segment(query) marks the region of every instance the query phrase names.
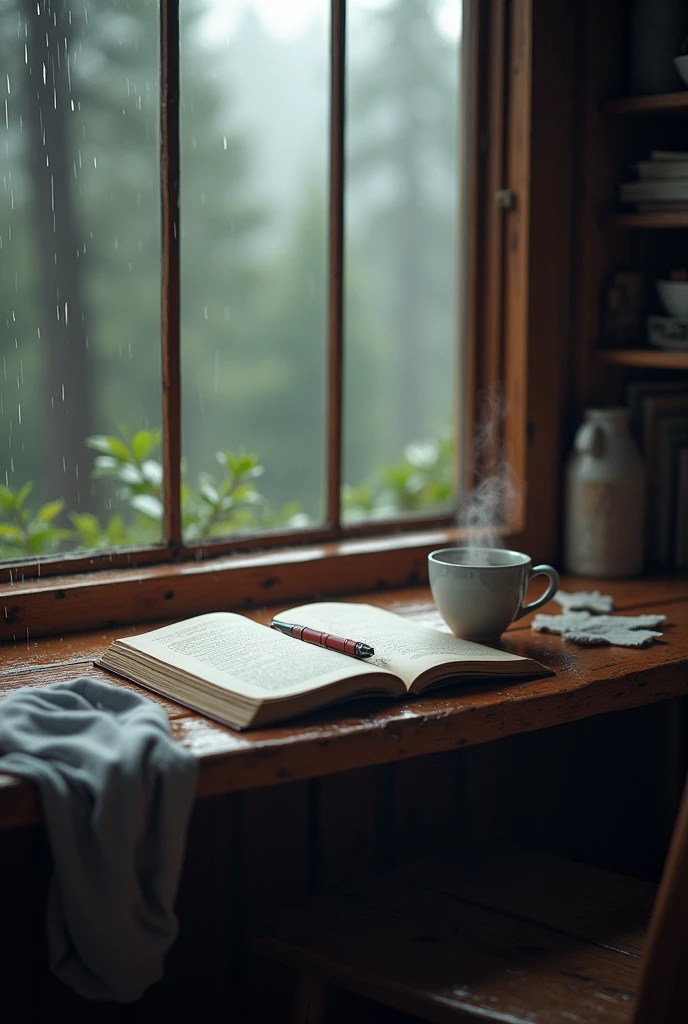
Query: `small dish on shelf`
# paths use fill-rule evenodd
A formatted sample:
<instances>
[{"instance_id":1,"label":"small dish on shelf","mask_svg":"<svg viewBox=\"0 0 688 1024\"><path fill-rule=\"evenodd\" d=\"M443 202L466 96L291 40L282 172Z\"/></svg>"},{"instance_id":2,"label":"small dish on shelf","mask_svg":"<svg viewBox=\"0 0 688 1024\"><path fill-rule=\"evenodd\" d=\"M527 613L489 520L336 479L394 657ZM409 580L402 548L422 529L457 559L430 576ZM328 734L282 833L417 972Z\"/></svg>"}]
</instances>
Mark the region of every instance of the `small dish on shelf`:
<instances>
[{"instance_id":1,"label":"small dish on shelf","mask_svg":"<svg viewBox=\"0 0 688 1024\"><path fill-rule=\"evenodd\" d=\"M688 317L688 280L658 280L655 285L662 305L670 318L679 318Z\"/></svg>"},{"instance_id":2,"label":"small dish on shelf","mask_svg":"<svg viewBox=\"0 0 688 1024\"><path fill-rule=\"evenodd\" d=\"M648 316L647 321L647 334L649 343L654 347L676 351L688 351L688 317Z\"/></svg>"}]
</instances>

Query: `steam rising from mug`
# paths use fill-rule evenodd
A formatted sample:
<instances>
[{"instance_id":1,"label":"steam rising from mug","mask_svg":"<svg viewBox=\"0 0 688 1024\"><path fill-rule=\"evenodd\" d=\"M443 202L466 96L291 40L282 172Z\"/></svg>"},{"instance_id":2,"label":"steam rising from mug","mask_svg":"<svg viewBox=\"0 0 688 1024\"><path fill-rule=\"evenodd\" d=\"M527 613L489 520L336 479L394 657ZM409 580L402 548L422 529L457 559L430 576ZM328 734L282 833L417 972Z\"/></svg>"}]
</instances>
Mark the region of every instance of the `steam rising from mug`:
<instances>
[{"instance_id":1,"label":"steam rising from mug","mask_svg":"<svg viewBox=\"0 0 688 1024\"><path fill-rule=\"evenodd\" d=\"M473 490L460 502L457 517L457 525L470 531L465 546L471 550L471 557L477 565L489 564L489 549L503 546L498 529L509 521L511 512L519 496L519 489L514 472L507 459L502 439L502 427L507 411L507 406L502 385L496 385L478 397L478 421L476 425L473 448L474 477L477 481Z\"/></svg>"}]
</instances>

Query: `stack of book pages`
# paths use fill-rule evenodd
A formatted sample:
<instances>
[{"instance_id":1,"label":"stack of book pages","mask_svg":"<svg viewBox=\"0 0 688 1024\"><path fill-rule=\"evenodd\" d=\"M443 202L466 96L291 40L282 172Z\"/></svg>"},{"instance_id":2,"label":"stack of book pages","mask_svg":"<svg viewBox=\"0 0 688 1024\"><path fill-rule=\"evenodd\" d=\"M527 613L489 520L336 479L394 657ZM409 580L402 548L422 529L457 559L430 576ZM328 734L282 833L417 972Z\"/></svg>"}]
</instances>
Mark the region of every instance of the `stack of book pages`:
<instances>
[{"instance_id":1,"label":"stack of book pages","mask_svg":"<svg viewBox=\"0 0 688 1024\"><path fill-rule=\"evenodd\" d=\"M634 204L638 212L681 212L688 211L688 152L672 151L653 151L648 160L638 162L632 169L637 176L636 180L620 183L619 195L621 203Z\"/></svg>"}]
</instances>

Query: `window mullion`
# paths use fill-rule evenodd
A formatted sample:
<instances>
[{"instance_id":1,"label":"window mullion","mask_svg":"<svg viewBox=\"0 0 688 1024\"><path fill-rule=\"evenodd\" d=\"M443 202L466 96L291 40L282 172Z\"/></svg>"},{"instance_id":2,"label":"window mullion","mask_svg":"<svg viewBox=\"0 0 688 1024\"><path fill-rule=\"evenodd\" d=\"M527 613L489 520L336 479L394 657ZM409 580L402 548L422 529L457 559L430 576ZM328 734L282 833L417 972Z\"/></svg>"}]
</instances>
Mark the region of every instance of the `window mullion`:
<instances>
[{"instance_id":1,"label":"window mullion","mask_svg":"<svg viewBox=\"0 0 688 1024\"><path fill-rule=\"evenodd\" d=\"M330 168L328 302L329 332L328 363L328 437L327 460L327 518L329 523L337 528L340 524L341 463L342 451L342 408L344 244L344 168L346 0L331 0L330 123Z\"/></svg>"},{"instance_id":2,"label":"window mullion","mask_svg":"<svg viewBox=\"0 0 688 1024\"><path fill-rule=\"evenodd\" d=\"M179 176L180 158L179 131L179 85L180 77L179 0L161 0L160 17L161 101L161 147L162 301L162 390L164 501L164 535L170 548L177 551L181 544L180 466L181 452L180 391L180 279Z\"/></svg>"}]
</instances>

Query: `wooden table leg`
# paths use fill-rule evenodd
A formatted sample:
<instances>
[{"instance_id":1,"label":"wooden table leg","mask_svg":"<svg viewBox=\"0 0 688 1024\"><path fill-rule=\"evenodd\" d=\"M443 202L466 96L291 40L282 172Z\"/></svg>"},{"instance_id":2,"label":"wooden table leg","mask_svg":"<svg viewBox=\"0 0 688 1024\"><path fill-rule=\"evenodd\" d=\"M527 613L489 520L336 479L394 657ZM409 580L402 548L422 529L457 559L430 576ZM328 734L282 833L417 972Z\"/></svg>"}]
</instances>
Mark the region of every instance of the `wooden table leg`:
<instances>
[{"instance_id":1,"label":"wooden table leg","mask_svg":"<svg viewBox=\"0 0 688 1024\"><path fill-rule=\"evenodd\" d=\"M291 1017L291 1024L324 1024L327 992L327 984L321 977L308 973L300 973L296 980L294 998Z\"/></svg>"}]
</instances>

